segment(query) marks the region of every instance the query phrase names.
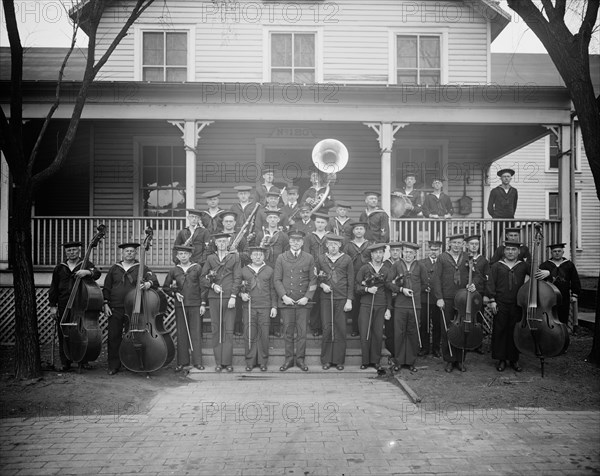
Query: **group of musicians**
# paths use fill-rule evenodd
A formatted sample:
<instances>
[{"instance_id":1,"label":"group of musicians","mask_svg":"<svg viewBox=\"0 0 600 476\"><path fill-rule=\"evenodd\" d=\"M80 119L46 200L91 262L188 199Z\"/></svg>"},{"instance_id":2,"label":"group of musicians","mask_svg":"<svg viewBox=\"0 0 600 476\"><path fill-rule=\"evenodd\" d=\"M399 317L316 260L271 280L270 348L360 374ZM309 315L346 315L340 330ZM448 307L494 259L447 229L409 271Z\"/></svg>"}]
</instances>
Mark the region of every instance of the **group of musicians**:
<instances>
[{"instance_id":1,"label":"group of musicians","mask_svg":"<svg viewBox=\"0 0 600 476\"><path fill-rule=\"evenodd\" d=\"M205 210L188 209L188 226L178 232L172 252L173 264L161 288L156 276L146 265L142 270L136 258L140 244L135 242L120 243L121 259L106 272L103 289L104 312L108 319L108 374L113 375L120 370L119 345L128 325L124 301L127 294L137 287L138 274L142 272L141 289L160 289L174 299L177 334L177 372L192 366L202 370L202 317L209 311L216 371L233 372L233 335L244 337L246 372L256 367L266 372L269 361L269 334L284 336L285 356L280 372L296 366L304 371L307 333L321 338L321 368L344 370L346 350L347 318L352 319L351 336L360 336L362 359L360 369L380 368L383 345L391 355L394 371L404 367L415 373L418 356L444 357L446 372L465 371L465 350L451 345L446 333L455 318L455 295L462 289L481 294L493 313L492 356L501 372L509 365L516 371L522 371L512 332L521 315L517 303L517 291L530 274L531 253L521 241L519 228L506 228L506 241L497 249L490 264L481 253L481 236L449 235L445 252L441 241L428 241L428 256L417 261L418 244L410 241L390 242L389 215L379 206L380 192L365 191L365 208L356 222L349 217L351 205L327 196L317 171L311 178L313 185L299 200L298 189L292 186L283 192L273 185L273 171L265 171L263 183L253 190L251 186L237 185L238 201L226 211L219 206L220 190L203 193L207 206ZM81 242L63 243L66 259L54 269L49 296L51 311L60 319L76 277L97 281L101 272L90 262L82 269ZM570 302L576 299L581 287L575 266L563 257L564 243L550 245L552 257L533 272L535 278L551 281L560 289L563 299L558 311L561 322L567 323ZM63 350L61 330L58 325L62 371L72 366ZM435 186L431 206L440 200ZM337 215L331 217L328 211L334 209Z\"/></svg>"}]
</instances>

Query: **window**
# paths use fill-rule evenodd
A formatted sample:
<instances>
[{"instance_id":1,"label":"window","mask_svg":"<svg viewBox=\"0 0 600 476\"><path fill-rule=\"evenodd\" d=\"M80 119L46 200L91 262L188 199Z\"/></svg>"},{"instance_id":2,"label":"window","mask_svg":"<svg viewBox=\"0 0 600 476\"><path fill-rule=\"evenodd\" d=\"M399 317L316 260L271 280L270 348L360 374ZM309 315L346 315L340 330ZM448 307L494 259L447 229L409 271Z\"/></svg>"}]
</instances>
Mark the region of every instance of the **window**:
<instances>
[{"instance_id":1,"label":"window","mask_svg":"<svg viewBox=\"0 0 600 476\"><path fill-rule=\"evenodd\" d=\"M559 194L556 192L549 192L548 197L548 218L552 220L560 220L560 209Z\"/></svg>"},{"instance_id":2,"label":"window","mask_svg":"<svg viewBox=\"0 0 600 476\"><path fill-rule=\"evenodd\" d=\"M400 190L405 185L404 180L406 174L410 173L416 175L416 182L415 187L428 191L431 189L432 180L436 177L442 175L442 161L443 147L432 145L430 146L398 147L396 154L395 180L392 183L396 190Z\"/></svg>"},{"instance_id":3,"label":"window","mask_svg":"<svg viewBox=\"0 0 600 476\"><path fill-rule=\"evenodd\" d=\"M437 35L397 35L396 40L396 84L424 85L439 85L442 81L442 75L441 36Z\"/></svg>"},{"instance_id":4,"label":"window","mask_svg":"<svg viewBox=\"0 0 600 476\"><path fill-rule=\"evenodd\" d=\"M558 169L560 156L561 153L557 136L553 133L550 133L548 137L549 137L549 169Z\"/></svg>"},{"instance_id":5,"label":"window","mask_svg":"<svg viewBox=\"0 0 600 476\"><path fill-rule=\"evenodd\" d=\"M182 146L158 145L142 145L140 149L142 216L168 217L185 215L186 166L185 159L185 152Z\"/></svg>"},{"instance_id":6,"label":"window","mask_svg":"<svg viewBox=\"0 0 600 476\"><path fill-rule=\"evenodd\" d=\"M316 82L316 63L315 42L316 38L314 33L296 33L272 33L270 40L271 53L270 56L270 81L278 83L306 83L311 84Z\"/></svg>"},{"instance_id":7,"label":"window","mask_svg":"<svg viewBox=\"0 0 600 476\"><path fill-rule=\"evenodd\" d=\"M187 80L188 76L188 32L168 32L146 31L142 33L142 80L147 81L172 82L183 82Z\"/></svg>"}]
</instances>

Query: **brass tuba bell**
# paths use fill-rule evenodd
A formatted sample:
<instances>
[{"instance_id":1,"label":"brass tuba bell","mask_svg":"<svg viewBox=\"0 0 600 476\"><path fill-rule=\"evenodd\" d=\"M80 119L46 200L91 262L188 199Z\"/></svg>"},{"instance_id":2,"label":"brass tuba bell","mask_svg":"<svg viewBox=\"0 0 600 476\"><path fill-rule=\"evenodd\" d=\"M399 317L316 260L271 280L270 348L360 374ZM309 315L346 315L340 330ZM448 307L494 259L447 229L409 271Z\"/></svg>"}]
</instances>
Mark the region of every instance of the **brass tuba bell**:
<instances>
[{"instance_id":1,"label":"brass tuba bell","mask_svg":"<svg viewBox=\"0 0 600 476\"><path fill-rule=\"evenodd\" d=\"M348 164L349 154L347 148L343 143L335 139L323 139L314 146L312 153L312 159L313 163L318 170L327 174L335 174L343 169Z\"/></svg>"}]
</instances>

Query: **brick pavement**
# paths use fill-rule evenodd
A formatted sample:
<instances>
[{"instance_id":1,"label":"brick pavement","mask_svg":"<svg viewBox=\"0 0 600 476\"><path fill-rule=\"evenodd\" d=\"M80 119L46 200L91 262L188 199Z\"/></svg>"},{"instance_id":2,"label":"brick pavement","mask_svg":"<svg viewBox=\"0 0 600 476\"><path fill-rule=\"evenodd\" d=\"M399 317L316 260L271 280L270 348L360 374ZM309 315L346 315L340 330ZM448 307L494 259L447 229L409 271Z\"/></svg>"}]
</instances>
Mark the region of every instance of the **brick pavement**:
<instances>
[{"instance_id":1,"label":"brick pavement","mask_svg":"<svg viewBox=\"0 0 600 476\"><path fill-rule=\"evenodd\" d=\"M137 414L134 409L99 409L84 416L44 417L0 420L0 475L68 474L207 475L272 475L461 474L561 474L598 474L600 470L599 444L600 412L560 412L535 409L495 410L457 406L413 405L395 384L361 373L346 372L338 374L271 374L251 376L205 374L198 381L159 393L148 414Z\"/></svg>"}]
</instances>

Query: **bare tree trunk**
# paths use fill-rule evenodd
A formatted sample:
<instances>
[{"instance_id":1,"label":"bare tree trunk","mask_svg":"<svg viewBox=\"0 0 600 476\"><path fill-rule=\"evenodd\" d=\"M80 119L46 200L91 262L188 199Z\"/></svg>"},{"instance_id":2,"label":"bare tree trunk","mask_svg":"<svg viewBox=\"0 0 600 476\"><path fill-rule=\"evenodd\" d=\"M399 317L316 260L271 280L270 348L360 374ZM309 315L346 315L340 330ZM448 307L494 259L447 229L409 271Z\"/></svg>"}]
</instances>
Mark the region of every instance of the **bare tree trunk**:
<instances>
[{"instance_id":1,"label":"bare tree trunk","mask_svg":"<svg viewBox=\"0 0 600 476\"><path fill-rule=\"evenodd\" d=\"M35 378L41 375L41 361L40 357L35 288L32 260L31 217L33 191L28 187L16 186L13 193L13 214L9 231L12 252L14 291L19 296L15 301L15 374L16 378L25 379Z\"/></svg>"}]
</instances>

